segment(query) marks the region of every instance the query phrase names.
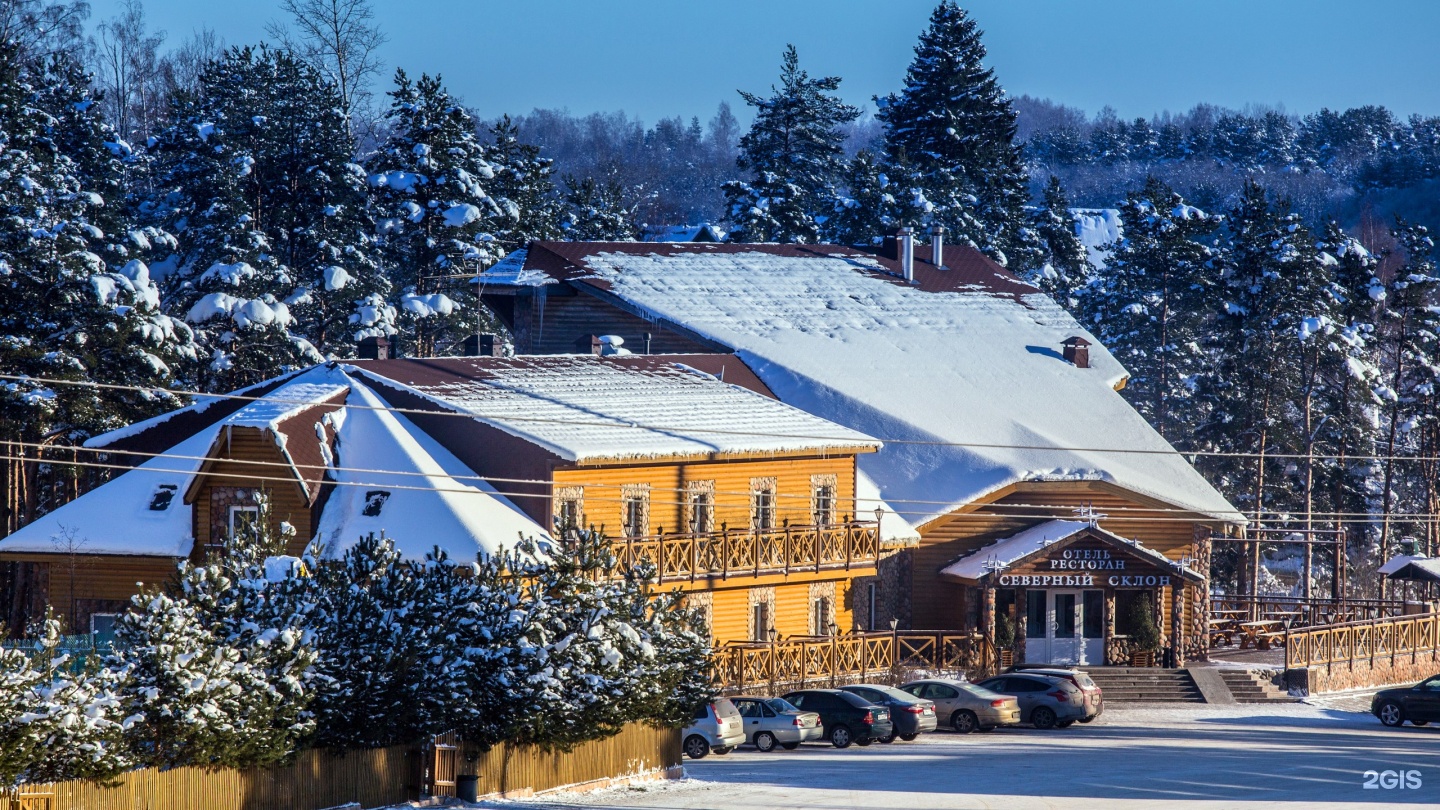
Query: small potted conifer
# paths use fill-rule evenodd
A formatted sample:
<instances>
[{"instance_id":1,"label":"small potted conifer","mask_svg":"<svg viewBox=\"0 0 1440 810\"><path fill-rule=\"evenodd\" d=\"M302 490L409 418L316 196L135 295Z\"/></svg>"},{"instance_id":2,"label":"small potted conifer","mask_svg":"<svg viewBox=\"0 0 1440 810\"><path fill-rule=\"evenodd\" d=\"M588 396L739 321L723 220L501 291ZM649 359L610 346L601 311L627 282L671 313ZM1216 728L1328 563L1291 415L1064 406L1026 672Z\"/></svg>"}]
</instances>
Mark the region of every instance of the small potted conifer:
<instances>
[{"instance_id":1,"label":"small potted conifer","mask_svg":"<svg viewBox=\"0 0 1440 810\"><path fill-rule=\"evenodd\" d=\"M1013 666L1014 653L1013 649L1015 640L1015 627L1013 621L1007 613L1001 613L996 617L995 642L999 657L999 664L1002 669Z\"/></svg>"},{"instance_id":2,"label":"small potted conifer","mask_svg":"<svg viewBox=\"0 0 1440 810\"><path fill-rule=\"evenodd\" d=\"M1161 632L1155 621L1150 600L1145 598L1140 598L1133 601L1129 617L1131 629L1130 639L1131 641L1130 664L1136 667L1154 667L1156 652L1160 649L1163 640Z\"/></svg>"}]
</instances>

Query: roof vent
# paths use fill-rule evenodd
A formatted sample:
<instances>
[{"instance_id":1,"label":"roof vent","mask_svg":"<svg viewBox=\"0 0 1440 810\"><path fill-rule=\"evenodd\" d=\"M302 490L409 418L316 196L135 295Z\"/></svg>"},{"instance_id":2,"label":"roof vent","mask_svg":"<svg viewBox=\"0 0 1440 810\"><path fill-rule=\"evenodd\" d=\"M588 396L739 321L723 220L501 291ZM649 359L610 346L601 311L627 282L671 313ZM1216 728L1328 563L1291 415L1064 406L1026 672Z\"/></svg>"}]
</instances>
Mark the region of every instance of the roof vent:
<instances>
[{"instance_id":1,"label":"roof vent","mask_svg":"<svg viewBox=\"0 0 1440 810\"><path fill-rule=\"evenodd\" d=\"M930 227L932 259L932 264L937 268L944 269L943 260L944 235L945 231L944 225L936 224Z\"/></svg>"},{"instance_id":2,"label":"roof vent","mask_svg":"<svg viewBox=\"0 0 1440 810\"><path fill-rule=\"evenodd\" d=\"M390 358L390 345L388 339L382 336L372 336L362 339L359 343L357 348L358 358L365 360L384 360Z\"/></svg>"},{"instance_id":3,"label":"roof vent","mask_svg":"<svg viewBox=\"0 0 1440 810\"><path fill-rule=\"evenodd\" d=\"M897 237L903 276L907 282L914 282L914 234L912 228L904 227L898 230Z\"/></svg>"},{"instance_id":4,"label":"roof vent","mask_svg":"<svg viewBox=\"0 0 1440 810\"><path fill-rule=\"evenodd\" d=\"M611 356L630 355L632 352L624 347L624 341L623 337L616 335L602 335L595 339L597 348L596 353L601 356Z\"/></svg>"},{"instance_id":5,"label":"roof vent","mask_svg":"<svg viewBox=\"0 0 1440 810\"><path fill-rule=\"evenodd\" d=\"M1081 336L1072 336L1062 342L1064 359L1078 368L1090 368L1088 348L1092 343Z\"/></svg>"}]
</instances>

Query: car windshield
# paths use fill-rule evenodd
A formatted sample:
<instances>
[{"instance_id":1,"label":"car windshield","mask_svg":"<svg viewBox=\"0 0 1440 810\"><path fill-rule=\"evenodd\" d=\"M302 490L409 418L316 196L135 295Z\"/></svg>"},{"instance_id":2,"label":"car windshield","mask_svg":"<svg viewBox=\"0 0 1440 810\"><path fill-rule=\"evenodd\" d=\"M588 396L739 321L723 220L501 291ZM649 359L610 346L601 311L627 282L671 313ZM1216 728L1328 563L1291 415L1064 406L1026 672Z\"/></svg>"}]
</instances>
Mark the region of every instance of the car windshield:
<instances>
[{"instance_id":1,"label":"car windshield","mask_svg":"<svg viewBox=\"0 0 1440 810\"><path fill-rule=\"evenodd\" d=\"M912 702L917 700L917 696L892 687L876 686L878 687L871 687L871 690L891 699L906 702Z\"/></svg>"},{"instance_id":2,"label":"car windshield","mask_svg":"<svg viewBox=\"0 0 1440 810\"><path fill-rule=\"evenodd\" d=\"M774 711L778 713L795 712L799 711L799 709L784 699L776 698L766 700L765 703Z\"/></svg>"}]
</instances>

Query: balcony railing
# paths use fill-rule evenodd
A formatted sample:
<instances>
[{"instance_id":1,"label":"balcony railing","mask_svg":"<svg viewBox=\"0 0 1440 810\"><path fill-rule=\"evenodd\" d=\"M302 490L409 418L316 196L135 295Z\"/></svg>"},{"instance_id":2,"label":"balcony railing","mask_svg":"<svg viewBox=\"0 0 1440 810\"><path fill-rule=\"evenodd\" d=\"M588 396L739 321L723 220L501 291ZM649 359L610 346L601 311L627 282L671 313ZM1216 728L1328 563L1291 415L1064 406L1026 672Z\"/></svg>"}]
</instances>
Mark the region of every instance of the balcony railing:
<instances>
[{"instance_id":1,"label":"balcony railing","mask_svg":"<svg viewBox=\"0 0 1440 810\"><path fill-rule=\"evenodd\" d=\"M1292 629L1327 626L1352 622L1396 617L1404 614L1404 600L1391 600L1348 598L1337 601L1332 599L1315 597L1310 598L1278 596L1217 596L1211 596L1211 615L1243 616L1243 621L1290 619Z\"/></svg>"},{"instance_id":2,"label":"balcony railing","mask_svg":"<svg viewBox=\"0 0 1440 810\"><path fill-rule=\"evenodd\" d=\"M1393 667L1398 657L1405 656L1412 665L1423 656L1429 658L1432 665L1440 656L1440 615L1428 613L1413 616L1376 618L1288 632L1285 646L1285 664L1287 669L1324 664L1329 667L1342 663L1353 668L1356 663L1363 661L1373 666L1379 658Z\"/></svg>"},{"instance_id":3,"label":"balcony railing","mask_svg":"<svg viewBox=\"0 0 1440 810\"><path fill-rule=\"evenodd\" d=\"M846 682L898 675L907 670L964 671L972 678L984 677L996 671L996 652L992 643L981 634L903 631L862 633L829 637L796 637L770 642L736 642L721 646L714 652L714 663L722 688L734 691L760 685L799 688L812 685L834 685Z\"/></svg>"},{"instance_id":4,"label":"balcony railing","mask_svg":"<svg viewBox=\"0 0 1440 810\"><path fill-rule=\"evenodd\" d=\"M875 565L879 555L879 543L875 523L849 522L821 526L807 525L788 525L769 530L723 529L719 532L691 534L660 534L637 538L612 537L613 548L622 566L647 561L654 565L662 582L689 581L737 576L813 572Z\"/></svg>"}]
</instances>

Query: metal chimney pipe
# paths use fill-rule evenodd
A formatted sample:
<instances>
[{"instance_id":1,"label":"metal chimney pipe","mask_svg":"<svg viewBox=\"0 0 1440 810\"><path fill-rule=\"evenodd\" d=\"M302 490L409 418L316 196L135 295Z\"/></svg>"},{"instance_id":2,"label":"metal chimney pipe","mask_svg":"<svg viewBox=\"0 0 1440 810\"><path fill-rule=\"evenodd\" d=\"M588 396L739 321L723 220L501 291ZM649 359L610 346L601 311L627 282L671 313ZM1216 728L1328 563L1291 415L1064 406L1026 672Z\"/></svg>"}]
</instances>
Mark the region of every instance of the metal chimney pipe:
<instances>
[{"instance_id":1,"label":"metal chimney pipe","mask_svg":"<svg viewBox=\"0 0 1440 810\"><path fill-rule=\"evenodd\" d=\"M932 256L932 263L936 268L944 269L943 259L944 237L945 229L943 225L937 224L930 228Z\"/></svg>"},{"instance_id":2,"label":"metal chimney pipe","mask_svg":"<svg viewBox=\"0 0 1440 810\"><path fill-rule=\"evenodd\" d=\"M914 233L912 228L902 226L897 233L903 276L907 282L914 282Z\"/></svg>"}]
</instances>

